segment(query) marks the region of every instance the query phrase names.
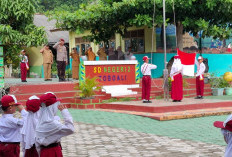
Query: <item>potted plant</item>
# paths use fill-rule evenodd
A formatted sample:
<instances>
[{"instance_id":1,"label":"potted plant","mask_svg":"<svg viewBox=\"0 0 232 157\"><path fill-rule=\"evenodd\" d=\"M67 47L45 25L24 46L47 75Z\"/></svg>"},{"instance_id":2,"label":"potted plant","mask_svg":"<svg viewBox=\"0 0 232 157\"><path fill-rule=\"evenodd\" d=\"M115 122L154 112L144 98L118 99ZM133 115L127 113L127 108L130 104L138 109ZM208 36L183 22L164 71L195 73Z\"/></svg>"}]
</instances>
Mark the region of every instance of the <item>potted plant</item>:
<instances>
[{"instance_id":1,"label":"potted plant","mask_svg":"<svg viewBox=\"0 0 232 157\"><path fill-rule=\"evenodd\" d=\"M12 72L12 76L16 78L20 78L20 71L18 67L17 69L13 69Z\"/></svg>"},{"instance_id":2,"label":"potted plant","mask_svg":"<svg viewBox=\"0 0 232 157\"><path fill-rule=\"evenodd\" d=\"M102 87L100 83L98 81L98 77L95 77L91 78L84 78L86 79L82 82L79 83L81 84L75 84L77 85L73 88L76 89L80 90L80 91L79 95L81 99L91 99L95 98L92 96L96 93L94 92L103 88Z\"/></svg>"},{"instance_id":3,"label":"potted plant","mask_svg":"<svg viewBox=\"0 0 232 157\"><path fill-rule=\"evenodd\" d=\"M51 77L53 78L57 78L57 65L55 61L52 65L51 72Z\"/></svg>"},{"instance_id":4,"label":"potted plant","mask_svg":"<svg viewBox=\"0 0 232 157\"><path fill-rule=\"evenodd\" d=\"M72 73L71 69L69 69L65 71L66 74L66 78L71 78L72 77Z\"/></svg>"},{"instance_id":5,"label":"potted plant","mask_svg":"<svg viewBox=\"0 0 232 157\"><path fill-rule=\"evenodd\" d=\"M52 76L50 77L54 78L57 78L57 71L52 71Z\"/></svg>"},{"instance_id":6,"label":"potted plant","mask_svg":"<svg viewBox=\"0 0 232 157\"><path fill-rule=\"evenodd\" d=\"M227 83L227 85L225 89L225 94L228 95L232 95L232 73L230 72L226 72L223 77L223 78Z\"/></svg>"},{"instance_id":7,"label":"potted plant","mask_svg":"<svg viewBox=\"0 0 232 157\"><path fill-rule=\"evenodd\" d=\"M222 96L224 91L224 88L228 86L228 82L226 81L221 77L213 77L215 78L211 78L209 81L210 84L212 89L212 95L217 96Z\"/></svg>"}]
</instances>

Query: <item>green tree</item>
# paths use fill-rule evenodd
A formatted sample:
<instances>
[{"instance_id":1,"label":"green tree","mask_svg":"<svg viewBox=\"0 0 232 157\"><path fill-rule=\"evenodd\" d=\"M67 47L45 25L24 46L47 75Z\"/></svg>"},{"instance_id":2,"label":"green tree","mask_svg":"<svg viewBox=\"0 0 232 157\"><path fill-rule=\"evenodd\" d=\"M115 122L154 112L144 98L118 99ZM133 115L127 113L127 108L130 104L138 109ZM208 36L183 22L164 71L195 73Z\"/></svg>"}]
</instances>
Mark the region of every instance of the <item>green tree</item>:
<instances>
[{"instance_id":1,"label":"green tree","mask_svg":"<svg viewBox=\"0 0 232 157\"><path fill-rule=\"evenodd\" d=\"M57 26L65 30L76 31L78 34L84 30L91 30L92 35L86 37L95 42L107 41L116 33L120 33L122 36L126 32L128 27L135 26L141 26L146 25L152 28L153 6L154 0L122 0L124 1L116 0L100 0L86 5L82 5L80 9L73 13L65 12L61 12L52 15L54 19L57 19ZM229 38L231 33L231 24L232 19L231 14L232 0L166 0L166 10L167 22L176 25L177 31L177 47L181 49L183 48L183 43L182 34L185 32L192 32L195 36L200 31L202 31L202 37L209 36L222 39ZM158 27L162 26L163 20L162 16L163 8L163 0L155 0L155 27ZM174 19L174 12L175 14L175 22Z\"/></svg>"},{"instance_id":2,"label":"green tree","mask_svg":"<svg viewBox=\"0 0 232 157\"><path fill-rule=\"evenodd\" d=\"M185 32L190 32L194 34L192 35L197 35L199 31L202 31L202 37L211 36L215 38L226 39L230 37L232 32L231 29L231 25L232 19L231 14L232 0L167 0L167 17L170 19L169 22L174 24L173 4L175 9L175 19L176 17L175 23L177 30L177 47L181 49L183 48L183 41L182 34Z\"/></svg>"},{"instance_id":3,"label":"green tree","mask_svg":"<svg viewBox=\"0 0 232 157\"><path fill-rule=\"evenodd\" d=\"M41 45L46 42L47 42L46 38L46 34L43 27L36 27L33 23L33 19L35 12L35 6L37 5L35 1L33 0L1 0L0 3L0 38L3 44L4 48L4 59L5 63L13 63L14 68L18 65L19 61L19 57L18 57L21 47L26 47L37 46Z\"/></svg>"},{"instance_id":4,"label":"green tree","mask_svg":"<svg viewBox=\"0 0 232 157\"><path fill-rule=\"evenodd\" d=\"M76 10L78 9L80 4L89 2L92 0L65 0L67 1L61 0L38 0L37 11L40 12L53 11L57 11L66 10L71 12Z\"/></svg>"},{"instance_id":5,"label":"green tree","mask_svg":"<svg viewBox=\"0 0 232 157\"><path fill-rule=\"evenodd\" d=\"M99 0L91 3L87 5L81 5L80 9L75 12L71 13L66 11L58 12L55 14L49 14L53 18L57 20L57 27L61 28L65 30L70 30L75 32L80 33L84 30L90 30L92 34L86 37L91 41L94 41L98 43L102 41L106 42L116 33L120 33L118 34L124 35L128 28L134 25L139 26L145 25L152 26L152 22L153 8L151 0L125 0L123 1L117 0L117 2L110 0L102 0L104 1ZM159 26L162 21L162 16L159 15L162 13L157 13L156 20L156 25ZM157 12L161 12L158 9ZM141 7L143 10L141 11ZM143 12L143 14L139 13Z\"/></svg>"}]
</instances>

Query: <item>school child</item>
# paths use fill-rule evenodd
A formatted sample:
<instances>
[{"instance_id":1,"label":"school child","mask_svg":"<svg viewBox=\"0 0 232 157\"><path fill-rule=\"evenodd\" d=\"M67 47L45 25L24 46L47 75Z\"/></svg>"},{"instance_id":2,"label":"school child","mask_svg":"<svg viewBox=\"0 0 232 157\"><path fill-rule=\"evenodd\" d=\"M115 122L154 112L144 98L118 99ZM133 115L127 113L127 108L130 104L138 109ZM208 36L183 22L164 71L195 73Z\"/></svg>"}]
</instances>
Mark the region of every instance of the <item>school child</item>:
<instances>
[{"instance_id":1,"label":"school child","mask_svg":"<svg viewBox=\"0 0 232 157\"><path fill-rule=\"evenodd\" d=\"M36 126L38 122L40 114L39 115L40 104L41 106L40 99L36 96L34 95L29 98L26 103L26 108L28 112L28 114L26 118L25 119L23 127L21 131L22 137L21 145L24 153L24 157L39 157L38 153L35 146L35 132Z\"/></svg>"},{"instance_id":2,"label":"school child","mask_svg":"<svg viewBox=\"0 0 232 157\"><path fill-rule=\"evenodd\" d=\"M18 103L16 97L13 95L4 95L1 100L2 109L4 113L0 119L0 157L19 157L20 155L20 145L21 137L20 130L23 126L24 122L24 118L26 117L28 113L27 112L22 105ZM21 113L21 117L22 115L23 119L16 118L15 119L13 115L16 111L17 108Z\"/></svg>"},{"instance_id":3,"label":"school child","mask_svg":"<svg viewBox=\"0 0 232 157\"><path fill-rule=\"evenodd\" d=\"M151 103L150 98L151 82L151 71L152 69L156 69L157 67L156 65L150 64L149 65L149 60L148 56L144 56L143 59L144 63L141 67L141 71L143 75L142 80L142 95L143 103Z\"/></svg>"},{"instance_id":4,"label":"school child","mask_svg":"<svg viewBox=\"0 0 232 157\"><path fill-rule=\"evenodd\" d=\"M224 122L220 121L216 121L214 122L214 126L218 128L221 128L221 131L224 137L224 139L227 144L225 152L225 155L223 156L228 157L232 157L232 115L230 115Z\"/></svg>"},{"instance_id":5,"label":"school child","mask_svg":"<svg viewBox=\"0 0 232 157\"><path fill-rule=\"evenodd\" d=\"M26 55L26 51L24 50L22 50L20 55L21 59L20 65L21 73L21 81L23 82L27 82L26 79L27 74L27 70L29 70L28 57Z\"/></svg>"},{"instance_id":6,"label":"school child","mask_svg":"<svg viewBox=\"0 0 232 157\"><path fill-rule=\"evenodd\" d=\"M40 157L62 157L62 154L60 142L62 137L67 136L73 133L74 133L74 127L72 118L70 114L65 105L61 104L60 105L60 100L56 97L54 93L50 92L47 92L40 97L41 105L40 113L41 115L38 124L36 128L36 146L38 150L39 153L40 151ZM56 116L58 109L60 110L62 115L64 119L64 124L60 123L57 119Z\"/></svg>"},{"instance_id":7,"label":"school child","mask_svg":"<svg viewBox=\"0 0 232 157\"><path fill-rule=\"evenodd\" d=\"M183 65L181 64L180 57L178 56L174 56L174 61L172 66L171 69L170 75L172 83L171 90L171 97L173 100L173 102L180 102L182 100L183 96L183 84L182 75Z\"/></svg>"},{"instance_id":8,"label":"school child","mask_svg":"<svg viewBox=\"0 0 232 157\"><path fill-rule=\"evenodd\" d=\"M204 74L205 68L206 68L204 63L203 62L203 57L201 56L199 56L197 61L195 58L195 63L197 66L196 82L196 87L197 97L194 98L196 99L203 99L204 87Z\"/></svg>"}]
</instances>

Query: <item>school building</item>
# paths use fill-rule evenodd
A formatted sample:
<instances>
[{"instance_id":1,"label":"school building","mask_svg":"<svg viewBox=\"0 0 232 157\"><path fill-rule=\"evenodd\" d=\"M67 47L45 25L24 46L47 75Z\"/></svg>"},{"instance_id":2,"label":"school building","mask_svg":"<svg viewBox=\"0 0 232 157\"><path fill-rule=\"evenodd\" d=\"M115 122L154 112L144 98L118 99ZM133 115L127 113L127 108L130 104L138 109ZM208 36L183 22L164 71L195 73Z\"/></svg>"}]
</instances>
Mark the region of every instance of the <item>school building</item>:
<instances>
[{"instance_id":1,"label":"school building","mask_svg":"<svg viewBox=\"0 0 232 157\"><path fill-rule=\"evenodd\" d=\"M46 15L35 15L34 22L36 26L44 26L47 33L49 44L52 45L56 43L60 38L64 38L66 42L66 45L69 49L70 52L72 48L77 47L83 56L87 48L91 46L93 48L93 52L97 53L98 49L104 46L118 48L116 47L121 46L123 52L126 52L131 45L133 48L133 52L140 64L142 64L142 57L146 55L151 58L152 58L151 63L155 64L159 67L153 72L152 77L157 78L162 77L164 66L164 61L163 44L162 38L163 36L161 28L156 28L154 33L153 46L154 51L152 54L152 28L148 28L147 26L141 27L133 27L129 28L127 33L124 38L119 34L115 34L115 36L111 38L108 45L104 45L104 43L96 44L87 40L83 37L90 34L90 32L86 31L82 34L77 34L74 32L61 31L57 31L53 32L52 30L55 30L55 21L48 21ZM211 39L213 38L205 38L201 39L202 49L202 53L203 57L208 58L209 68L209 73L214 73L218 75L222 75L225 73L223 72L232 71L230 68L232 66L231 62L232 58L231 52L227 52L227 46L232 40L230 39L222 41L216 40ZM30 77L43 77L42 55L39 51L42 47L38 47L26 48L27 52L29 56L30 73ZM176 46L175 27L169 24L166 30L167 40L167 63L176 53ZM199 39L192 36L188 33L183 35L184 41L183 46L186 51L193 46L196 46L197 41L199 45ZM70 58L70 65L70 69L72 60ZM52 52L56 55L55 51ZM53 68L55 71L56 67Z\"/></svg>"},{"instance_id":2,"label":"school building","mask_svg":"<svg viewBox=\"0 0 232 157\"><path fill-rule=\"evenodd\" d=\"M163 45L162 36L163 36L161 28L156 28L154 33L153 46L154 51L152 54L152 28L149 28L146 26L142 27L133 27L129 28L127 33L124 38L121 35L117 34L109 41L109 45L105 45L108 47L114 47L115 49L119 46L121 46L123 52L126 52L131 45L132 45L134 54L141 65L143 63L142 58L145 54L146 55L151 58L152 58L151 63L156 64L158 67L152 75L153 78L157 78L162 77L164 66L164 60ZM183 34L183 47L186 52L193 47L199 47L199 40L201 40L202 54L204 58L208 58L209 69L209 73L213 73L219 76L223 74L228 71L232 71L232 62L231 64L232 55L227 50L226 44L220 46L220 44L220 42L227 43L231 42L232 39L224 40L225 41L214 40L215 42L215 47L212 47L212 43L213 39L211 38L207 38L201 39L193 37L188 33ZM82 34L77 34L74 32L69 32L69 41L70 49L76 47L79 49L82 56L87 49L90 45L95 53L99 50L98 49L104 46L104 43L97 44L90 42L83 38L85 36L90 34L90 31L86 31ZM175 27L172 25L168 25L166 32L167 38L167 63L176 53L176 44ZM216 46L218 44L219 46Z\"/></svg>"}]
</instances>

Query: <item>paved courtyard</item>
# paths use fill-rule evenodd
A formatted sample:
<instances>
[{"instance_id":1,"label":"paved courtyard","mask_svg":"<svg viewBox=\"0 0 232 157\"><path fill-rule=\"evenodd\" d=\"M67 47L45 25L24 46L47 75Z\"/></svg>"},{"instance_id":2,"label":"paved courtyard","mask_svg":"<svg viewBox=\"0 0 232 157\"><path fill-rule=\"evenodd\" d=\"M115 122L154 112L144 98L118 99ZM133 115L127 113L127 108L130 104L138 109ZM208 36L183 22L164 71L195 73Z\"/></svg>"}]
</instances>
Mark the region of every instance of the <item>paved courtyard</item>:
<instances>
[{"instance_id":1,"label":"paved courtyard","mask_svg":"<svg viewBox=\"0 0 232 157\"><path fill-rule=\"evenodd\" d=\"M158 136L153 134L148 134L119 128L115 128L102 125L98 125L81 123L75 123L76 128L77 132L73 135L65 138L62 140L63 152L64 156L71 157L84 157L88 156L93 157L110 157L108 156L117 157L123 156L126 157L187 157L210 156L223 156L224 146L202 143L204 142L195 142L188 140L184 140L162 136Z\"/></svg>"},{"instance_id":2,"label":"paved courtyard","mask_svg":"<svg viewBox=\"0 0 232 157\"><path fill-rule=\"evenodd\" d=\"M70 110L70 112L73 116L75 123L76 133L62 139L63 153L65 157L99 157L119 156L126 157L144 157L148 156L153 157L220 157L224 155L225 143L219 129L213 128L213 122L216 120L223 120L228 116L217 116L178 120L166 121L162 122L147 118L131 115L88 110Z\"/></svg>"}]
</instances>

